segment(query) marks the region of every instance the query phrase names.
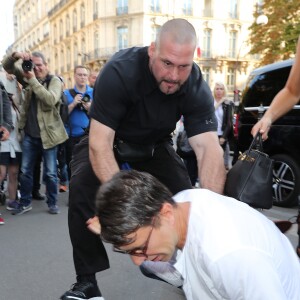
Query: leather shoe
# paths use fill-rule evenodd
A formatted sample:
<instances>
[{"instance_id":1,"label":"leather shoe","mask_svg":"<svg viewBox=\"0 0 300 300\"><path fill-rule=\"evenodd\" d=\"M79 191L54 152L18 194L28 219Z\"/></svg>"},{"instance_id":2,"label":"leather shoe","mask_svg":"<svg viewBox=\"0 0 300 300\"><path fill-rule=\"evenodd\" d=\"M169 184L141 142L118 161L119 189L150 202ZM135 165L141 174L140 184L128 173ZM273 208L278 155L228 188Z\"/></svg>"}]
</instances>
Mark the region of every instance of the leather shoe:
<instances>
[{"instance_id":1,"label":"leather shoe","mask_svg":"<svg viewBox=\"0 0 300 300\"><path fill-rule=\"evenodd\" d=\"M32 193L32 197L34 200L38 200L40 201L45 200L45 195L43 195L38 191Z\"/></svg>"}]
</instances>

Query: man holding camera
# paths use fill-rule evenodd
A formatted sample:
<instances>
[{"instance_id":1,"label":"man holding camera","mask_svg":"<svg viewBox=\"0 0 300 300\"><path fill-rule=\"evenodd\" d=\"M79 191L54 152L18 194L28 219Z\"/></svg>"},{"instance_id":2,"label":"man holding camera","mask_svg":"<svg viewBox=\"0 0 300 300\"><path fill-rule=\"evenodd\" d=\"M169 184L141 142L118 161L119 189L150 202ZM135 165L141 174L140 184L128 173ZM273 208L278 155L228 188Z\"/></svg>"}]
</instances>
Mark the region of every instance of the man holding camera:
<instances>
[{"instance_id":1,"label":"man holding camera","mask_svg":"<svg viewBox=\"0 0 300 300\"><path fill-rule=\"evenodd\" d=\"M69 112L69 120L65 125L69 138L66 144L66 161L68 170L68 174L69 178L71 177L69 165L72 157L72 153L74 146L78 143L85 132L85 130L89 125L89 116L88 116L91 104L91 100L93 95L93 89L87 84L88 78L89 73L87 68L83 66L79 65L74 68L74 78L75 84L73 89L68 89L64 91L64 92L67 97L69 105L68 104Z\"/></svg>"},{"instance_id":2,"label":"man holding camera","mask_svg":"<svg viewBox=\"0 0 300 300\"><path fill-rule=\"evenodd\" d=\"M46 185L46 194L49 214L56 214L60 212L57 203L58 188L57 167L56 161L57 155L57 146L66 141L68 137L59 113L60 100L62 91L62 84L59 78L55 76L50 76L47 64L44 55L40 52L27 53L25 52L15 52L3 60L3 67L7 72L15 75L19 83L23 86L24 96L24 100L20 114L19 129L24 130L22 165L21 165L20 188L21 197L19 206L11 212L15 215L20 215L32 209L31 202L32 198L33 174L34 167L38 156L42 154L44 165L44 178Z\"/></svg>"}]
</instances>

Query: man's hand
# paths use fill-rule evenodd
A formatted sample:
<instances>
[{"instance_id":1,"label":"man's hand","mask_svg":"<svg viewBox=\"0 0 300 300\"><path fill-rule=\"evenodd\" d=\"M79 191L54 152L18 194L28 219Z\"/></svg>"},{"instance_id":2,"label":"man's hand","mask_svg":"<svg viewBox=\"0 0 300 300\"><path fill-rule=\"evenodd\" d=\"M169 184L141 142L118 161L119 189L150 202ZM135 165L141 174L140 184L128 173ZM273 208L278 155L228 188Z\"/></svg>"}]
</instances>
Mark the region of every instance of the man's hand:
<instances>
[{"instance_id":1,"label":"man's hand","mask_svg":"<svg viewBox=\"0 0 300 300\"><path fill-rule=\"evenodd\" d=\"M12 56L15 60L22 59L23 61L26 60L31 60L31 54L26 52L14 52ZM30 70L32 71L23 71L23 76L28 80L34 77L36 77L34 71L35 70Z\"/></svg>"},{"instance_id":2,"label":"man's hand","mask_svg":"<svg viewBox=\"0 0 300 300\"><path fill-rule=\"evenodd\" d=\"M87 102L83 102L82 100L81 104L82 102L82 105L87 112L89 112L91 105L91 101Z\"/></svg>"},{"instance_id":3,"label":"man's hand","mask_svg":"<svg viewBox=\"0 0 300 300\"><path fill-rule=\"evenodd\" d=\"M224 144L226 140L222 137L220 137L219 140L220 145L223 145Z\"/></svg>"},{"instance_id":4,"label":"man's hand","mask_svg":"<svg viewBox=\"0 0 300 300\"><path fill-rule=\"evenodd\" d=\"M10 134L8 130L9 129L4 128L6 127L1 126L0 128L0 132L2 133L1 141L4 141L8 139Z\"/></svg>"},{"instance_id":5,"label":"man's hand","mask_svg":"<svg viewBox=\"0 0 300 300\"><path fill-rule=\"evenodd\" d=\"M14 52L12 55L12 56L15 60L22 59L23 61L26 60L30 60L31 58L31 54L27 52Z\"/></svg>"},{"instance_id":6,"label":"man's hand","mask_svg":"<svg viewBox=\"0 0 300 300\"><path fill-rule=\"evenodd\" d=\"M96 215L95 217L91 218L86 222L87 226L88 229L92 232L97 235L100 235L101 231L101 225L99 221L99 219Z\"/></svg>"}]
</instances>

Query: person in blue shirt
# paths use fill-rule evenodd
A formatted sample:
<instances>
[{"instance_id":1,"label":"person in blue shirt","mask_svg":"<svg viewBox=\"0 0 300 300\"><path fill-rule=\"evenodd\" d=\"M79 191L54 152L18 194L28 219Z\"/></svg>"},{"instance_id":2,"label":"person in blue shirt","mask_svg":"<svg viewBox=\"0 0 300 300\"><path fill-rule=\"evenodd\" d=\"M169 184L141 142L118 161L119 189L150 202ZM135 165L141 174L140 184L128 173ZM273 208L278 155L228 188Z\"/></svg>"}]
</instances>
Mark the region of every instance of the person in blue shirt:
<instances>
[{"instance_id":1,"label":"person in blue shirt","mask_svg":"<svg viewBox=\"0 0 300 300\"><path fill-rule=\"evenodd\" d=\"M68 101L69 117L67 124L65 124L66 130L69 136L69 138L66 143L66 161L68 169L68 177L70 178L71 174L69 165L72 157L72 153L74 146L78 143L85 132L86 128L88 128L90 119L89 118L89 112L93 95L93 88L87 85L88 79L88 70L85 66L77 65L74 70L74 76L75 84L73 89L66 89L64 92L67 97Z\"/></svg>"}]
</instances>

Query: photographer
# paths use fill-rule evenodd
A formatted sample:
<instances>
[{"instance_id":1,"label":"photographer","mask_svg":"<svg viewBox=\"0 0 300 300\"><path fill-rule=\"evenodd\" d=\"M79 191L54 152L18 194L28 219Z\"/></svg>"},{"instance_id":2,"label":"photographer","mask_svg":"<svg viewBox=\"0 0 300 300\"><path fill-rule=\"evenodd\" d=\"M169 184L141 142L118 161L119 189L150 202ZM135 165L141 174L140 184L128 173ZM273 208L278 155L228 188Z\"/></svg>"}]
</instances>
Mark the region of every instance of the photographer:
<instances>
[{"instance_id":1,"label":"photographer","mask_svg":"<svg viewBox=\"0 0 300 300\"><path fill-rule=\"evenodd\" d=\"M75 85L73 89L68 89L64 91L64 92L68 99L69 117L68 121L65 125L69 138L66 144L66 161L68 169L68 173L69 179L71 175L69 165L71 160L74 146L78 143L85 132L85 130L89 125L89 112L93 93L93 89L87 85L88 79L88 68L79 65L74 68L74 77Z\"/></svg>"},{"instance_id":2,"label":"photographer","mask_svg":"<svg viewBox=\"0 0 300 300\"><path fill-rule=\"evenodd\" d=\"M22 52L15 52L3 60L3 67L7 72L15 75L19 83L23 86L24 96L24 100L20 114L19 129L24 130L24 136L22 146L23 153L22 160L20 182L20 188L21 198L18 208L13 211L13 214L18 215L22 214L31 210L32 191L33 183L33 170L38 156L42 154L44 165L44 178L46 185L46 194L49 214L55 214L59 213L57 202L58 191L57 186L58 181L57 176L57 166L56 162L57 154L57 146L65 141L68 137L59 113L60 100L62 91L62 85L60 80L57 76L52 76L49 82L49 72L47 63L43 54L39 52L28 53Z\"/></svg>"}]
</instances>

